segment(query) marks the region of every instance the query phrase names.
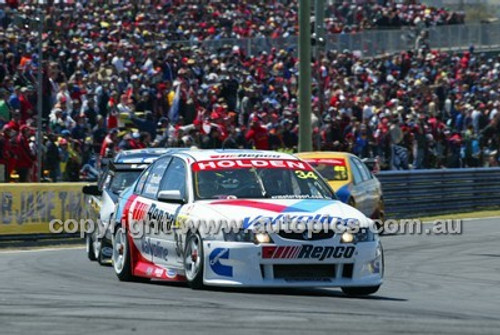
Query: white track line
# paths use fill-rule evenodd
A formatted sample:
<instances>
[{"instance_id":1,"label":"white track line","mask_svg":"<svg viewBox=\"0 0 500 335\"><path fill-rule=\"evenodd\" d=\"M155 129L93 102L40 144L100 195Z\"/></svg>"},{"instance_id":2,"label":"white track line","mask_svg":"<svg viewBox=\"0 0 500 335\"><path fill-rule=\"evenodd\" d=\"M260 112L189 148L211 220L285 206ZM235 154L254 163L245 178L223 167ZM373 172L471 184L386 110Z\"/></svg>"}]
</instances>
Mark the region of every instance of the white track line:
<instances>
[{"instance_id":1,"label":"white track line","mask_svg":"<svg viewBox=\"0 0 500 335\"><path fill-rule=\"evenodd\" d=\"M0 254L11 254L24 253L43 252L49 251L68 250L74 250L85 249L85 247L77 246L73 247L69 247L53 248L40 248L30 249L16 250L12 250L0 251Z\"/></svg>"}]
</instances>

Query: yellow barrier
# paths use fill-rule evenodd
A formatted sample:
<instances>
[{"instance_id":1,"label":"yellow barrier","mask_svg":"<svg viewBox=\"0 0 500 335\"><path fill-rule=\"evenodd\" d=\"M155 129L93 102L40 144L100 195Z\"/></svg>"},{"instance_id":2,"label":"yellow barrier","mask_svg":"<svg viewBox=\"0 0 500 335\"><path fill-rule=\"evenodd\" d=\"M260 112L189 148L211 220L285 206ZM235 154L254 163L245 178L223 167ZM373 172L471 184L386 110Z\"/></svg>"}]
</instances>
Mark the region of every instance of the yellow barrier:
<instances>
[{"instance_id":1,"label":"yellow barrier","mask_svg":"<svg viewBox=\"0 0 500 335\"><path fill-rule=\"evenodd\" d=\"M49 226L49 222L55 219L59 219L63 221L70 219L80 220L83 214L84 198L81 188L87 183L43 183L37 184L33 183L25 184L0 184L0 235L35 234L43 234L50 233Z\"/></svg>"}]
</instances>

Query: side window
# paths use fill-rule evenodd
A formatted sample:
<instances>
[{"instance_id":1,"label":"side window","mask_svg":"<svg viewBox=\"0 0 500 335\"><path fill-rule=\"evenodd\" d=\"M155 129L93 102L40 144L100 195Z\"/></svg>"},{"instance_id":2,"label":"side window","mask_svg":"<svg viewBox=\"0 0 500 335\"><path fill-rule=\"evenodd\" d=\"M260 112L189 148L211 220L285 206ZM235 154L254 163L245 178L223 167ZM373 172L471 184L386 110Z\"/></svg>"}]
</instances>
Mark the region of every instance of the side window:
<instances>
[{"instance_id":1,"label":"side window","mask_svg":"<svg viewBox=\"0 0 500 335\"><path fill-rule=\"evenodd\" d=\"M106 168L102 175L101 176L98 182L98 189L102 191L105 186L109 185L109 181L110 177L109 172L109 168Z\"/></svg>"},{"instance_id":2,"label":"side window","mask_svg":"<svg viewBox=\"0 0 500 335\"><path fill-rule=\"evenodd\" d=\"M135 189L134 192L134 193L141 194L145 184L145 182L149 174L150 169L146 169L140 176Z\"/></svg>"},{"instance_id":3,"label":"side window","mask_svg":"<svg viewBox=\"0 0 500 335\"><path fill-rule=\"evenodd\" d=\"M350 164L355 185L360 184L363 180L363 178L360 170L359 169L359 168L355 162L354 159L350 159L351 164Z\"/></svg>"},{"instance_id":4,"label":"side window","mask_svg":"<svg viewBox=\"0 0 500 335\"><path fill-rule=\"evenodd\" d=\"M142 196L150 198L154 198L158 192L160 185L162 179L168 166L169 160L170 162L170 157L157 160L148 170L148 174L145 181L142 191Z\"/></svg>"},{"instance_id":5,"label":"side window","mask_svg":"<svg viewBox=\"0 0 500 335\"><path fill-rule=\"evenodd\" d=\"M174 157L165 174L161 182L160 191L171 190L179 190L181 194L185 198L186 196L186 179L187 177L186 172L186 168L183 161L181 159Z\"/></svg>"},{"instance_id":6,"label":"side window","mask_svg":"<svg viewBox=\"0 0 500 335\"><path fill-rule=\"evenodd\" d=\"M364 182L365 181L371 179L372 176L371 175L366 167L359 159L355 158L353 159L358 168L361 173Z\"/></svg>"},{"instance_id":7,"label":"side window","mask_svg":"<svg viewBox=\"0 0 500 335\"><path fill-rule=\"evenodd\" d=\"M373 175L368 168L363 162L360 162L364 172L368 175L368 179L373 179Z\"/></svg>"},{"instance_id":8,"label":"side window","mask_svg":"<svg viewBox=\"0 0 500 335\"><path fill-rule=\"evenodd\" d=\"M111 184L113 179L113 176L109 171L106 177L103 182L101 190L104 189L108 189Z\"/></svg>"}]
</instances>

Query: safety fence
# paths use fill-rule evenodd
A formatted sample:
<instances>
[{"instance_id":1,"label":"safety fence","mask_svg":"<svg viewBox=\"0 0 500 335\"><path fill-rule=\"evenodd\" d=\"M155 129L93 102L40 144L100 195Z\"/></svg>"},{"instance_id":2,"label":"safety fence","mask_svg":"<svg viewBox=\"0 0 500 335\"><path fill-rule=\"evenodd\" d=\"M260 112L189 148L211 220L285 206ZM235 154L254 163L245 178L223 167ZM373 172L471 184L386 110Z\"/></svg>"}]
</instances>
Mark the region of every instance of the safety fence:
<instances>
[{"instance_id":1,"label":"safety fence","mask_svg":"<svg viewBox=\"0 0 500 335\"><path fill-rule=\"evenodd\" d=\"M382 185L385 207L388 217L395 218L412 218L437 214L464 212L496 207L500 209L500 168L476 168L474 169L413 170L409 171L384 171L377 175Z\"/></svg>"},{"instance_id":2,"label":"safety fence","mask_svg":"<svg viewBox=\"0 0 500 335\"><path fill-rule=\"evenodd\" d=\"M356 33L338 34L327 35L325 43L326 50L335 50L340 52L346 50L357 52L363 57L372 57L387 53L398 52L414 48L418 34L418 29L406 27L401 29L383 30L370 30ZM474 24L437 26L424 29L429 32L428 43L431 48L450 50L464 50L473 45L478 50L500 49L500 23L478 23ZM199 42L193 40L179 41L170 41L169 44L178 44L189 47L198 46L210 52L216 52L220 48L224 46L238 47L251 55L259 54L263 51L269 52L274 48L278 50L283 49L297 49L298 41L297 35L288 37L273 38L263 37L259 38L206 40Z\"/></svg>"},{"instance_id":3,"label":"safety fence","mask_svg":"<svg viewBox=\"0 0 500 335\"><path fill-rule=\"evenodd\" d=\"M377 176L382 183L386 213L388 218L412 218L430 215L471 211L488 208L500 207L500 168L479 168L473 169L414 170L408 171L382 171ZM78 220L85 217L85 203L82 189L83 183L59 183L55 184L43 183L41 184L0 184L0 241L14 239L35 239L45 237L65 237L69 235L52 235L49 229L49 222L55 219L63 221L71 219Z\"/></svg>"}]
</instances>

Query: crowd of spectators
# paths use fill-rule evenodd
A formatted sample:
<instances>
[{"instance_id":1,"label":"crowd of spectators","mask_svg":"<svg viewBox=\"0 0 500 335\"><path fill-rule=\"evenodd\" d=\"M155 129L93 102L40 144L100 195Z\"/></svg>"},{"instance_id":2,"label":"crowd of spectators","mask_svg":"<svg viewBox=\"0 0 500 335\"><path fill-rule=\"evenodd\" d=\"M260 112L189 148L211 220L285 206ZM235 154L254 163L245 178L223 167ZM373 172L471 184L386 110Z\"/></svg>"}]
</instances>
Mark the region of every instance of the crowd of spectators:
<instances>
[{"instance_id":1,"label":"crowd of spectators","mask_svg":"<svg viewBox=\"0 0 500 335\"><path fill-rule=\"evenodd\" d=\"M45 19L42 103L44 146L37 148L34 129L37 123L37 74L40 67L36 51L37 36L31 29L16 26L5 7L0 12L0 118L0 165L6 166L6 175L16 172L21 182L35 179L37 149L43 154L43 170L47 170L51 180L77 180L94 169L102 159L111 157L120 150L149 147L250 148L296 151L298 142L298 60L294 49L275 49L251 56L237 46L224 45L216 50L170 43L166 40L196 35L207 38L204 34L240 37L255 36L256 31L271 36L274 31L296 26L285 1L265 2L278 11L276 25L257 5L258 1L234 2L199 1L198 9L181 1L167 1L160 6L107 5L103 2L87 2L71 6L47 8ZM313 109L312 123L315 149L350 151L362 157L376 157L384 168L392 169L453 167L497 165L499 140L499 84L500 58L495 55L476 54L473 49L461 54L431 51L421 42L419 49L365 60L358 53L326 51L314 60ZM229 6L250 19L252 24L239 22L238 15L221 20L229 11L222 11L220 6ZM249 28L257 21L255 32L233 35L237 26ZM19 10L33 17L34 7L23 6ZM439 14L430 21L439 22L444 15ZM169 19L161 21L160 12Z\"/></svg>"}]
</instances>

